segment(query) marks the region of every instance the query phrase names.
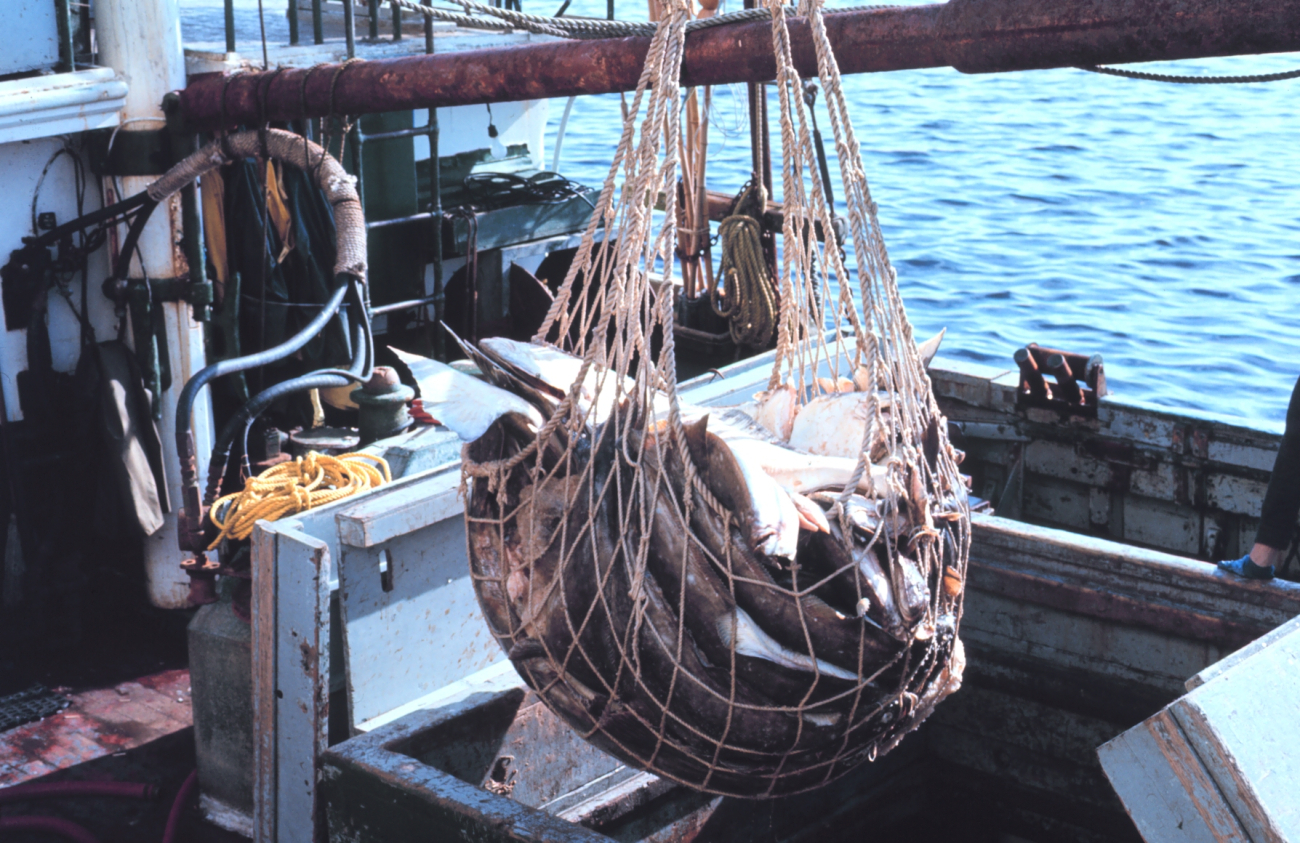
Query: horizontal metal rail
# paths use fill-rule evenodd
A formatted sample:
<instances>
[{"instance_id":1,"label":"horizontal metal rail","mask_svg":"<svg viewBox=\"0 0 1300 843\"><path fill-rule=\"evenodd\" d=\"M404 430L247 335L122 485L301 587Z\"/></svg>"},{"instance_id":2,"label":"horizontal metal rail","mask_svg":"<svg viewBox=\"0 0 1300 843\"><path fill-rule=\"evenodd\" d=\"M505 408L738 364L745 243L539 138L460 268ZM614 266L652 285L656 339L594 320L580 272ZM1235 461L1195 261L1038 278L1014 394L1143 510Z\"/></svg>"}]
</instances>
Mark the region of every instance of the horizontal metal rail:
<instances>
[{"instance_id":1,"label":"horizontal metal rail","mask_svg":"<svg viewBox=\"0 0 1300 843\"><path fill-rule=\"evenodd\" d=\"M953 0L947 4L827 13L827 30L843 74L951 66L963 72L978 73L1295 51L1300 50L1300 4L1290 0L1182 0L1175 4L1136 0L1075 0L1047 3L1037 0ZM181 94L182 109L192 129L218 129L223 109L230 125L341 114L360 114L634 90L649 47L649 37L583 41L554 41L491 49L411 56L305 69L276 70L271 80L263 73L196 76ZM682 72L683 85L769 81L775 74L769 21L757 21L699 30L688 37ZM815 53L806 20L790 19L791 46L797 69L807 76L816 73Z\"/></svg>"}]
</instances>

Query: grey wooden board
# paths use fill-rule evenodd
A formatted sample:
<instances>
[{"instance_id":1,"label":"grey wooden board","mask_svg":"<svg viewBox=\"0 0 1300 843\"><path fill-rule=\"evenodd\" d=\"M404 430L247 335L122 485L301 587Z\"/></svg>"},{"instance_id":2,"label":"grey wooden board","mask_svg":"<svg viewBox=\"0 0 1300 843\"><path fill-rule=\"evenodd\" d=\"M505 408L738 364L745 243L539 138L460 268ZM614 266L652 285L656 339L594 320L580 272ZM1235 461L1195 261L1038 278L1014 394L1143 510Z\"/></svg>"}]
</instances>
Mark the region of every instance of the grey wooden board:
<instances>
[{"instance_id":1,"label":"grey wooden board","mask_svg":"<svg viewBox=\"0 0 1300 843\"><path fill-rule=\"evenodd\" d=\"M1223 573L1212 564L1146 548L1139 548L1101 538L985 515L972 517L971 582L978 588L981 575L990 580L999 572L1023 573L1108 594L1135 598L1159 607L1167 607L1219 619L1263 632L1274 628L1300 614L1300 584L1279 580L1264 582L1246 580ZM1220 651L1205 663L1183 674L1179 681L1227 654Z\"/></svg>"},{"instance_id":2,"label":"grey wooden board","mask_svg":"<svg viewBox=\"0 0 1300 843\"><path fill-rule=\"evenodd\" d=\"M411 431L386 438L364 448L363 452L383 457L388 463L394 479L412 476L459 462L463 444L455 433L439 425L420 425Z\"/></svg>"},{"instance_id":3,"label":"grey wooden board","mask_svg":"<svg viewBox=\"0 0 1300 843\"><path fill-rule=\"evenodd\" d=\"M255 791L254 829L256 843L314 843L317 811L317 774L319 757L327 745L331 558L325 542L301 532L295 520L258 524L254 538L254 600L253 647L254 651Z\"/></svg>"},{"instance_id":4,"label":"grey wooden board","mask_svg":"<svg viewBox=\"0 0 1300 843\"><path fill-rule=\"evenodd\" d=\"M1300 629L1294 629L1279 640L1244 658L1169 707L1253 840L1300 840L1300 727L1296 717L1300 695Z\"/></svg>"},{"instance_id":5,"label":"grey wooden board","mask_svg":"<svg viewBox=\"0 0 1300 843\"><path fill-rule=\"evenodd\" d=\"M1176 721L1165 710L1101 746L1098 751L1103 768L1146 843L1222 843L1226 841L1250 841Z\"/></svg>"},{"instance_id":6,"label":"grey wooden board","mask_svg":"<svg viewBox=\"0 0 1300 843\"><path fill-rule=\"evenodd\" d=\"M1119 796L1148 843L1193 839L1268 841L1300 840L1300 729L1296 722L1296 701L1300 686L1300 626L1293 622L1265 643L1244 648L1203 674L1201 683L1156 715L1098 749L1099 757ZM1208 838L1196 836L1202 826L1214 835Z\"/></svg>"},{"instance_id":7,"label":"grey wooden board","mask_svg":"<svg viewBox=\"0 0 1300 843\"><path fill-rule=\"evenodd\" d=\"M458 520L465 509L459 495L460 473L459 462L442 466L429 474L412 478L407 482L359 499L354 505L338 511L335 517L340 543L356 548L374 548L393 539L448 519Z\"/></svg>"},{"instance_id":8,"label":"grey wooden board","mask_svg":"<svg viewBox=\"0 0 1300 843\"><path fill-rule=\"evenodd\" d=\"M462 501L458 498L459 468L432 473L390 495L376 495L337 517L342 544L339 568L339 596L351 720L354 731L375 718L505 658L481 616L467 565ZM385 563L391 570L391 590L385 591L381 568Z\"/></svg>"},{"instance_id":9,"label":"grey wooden board","mask_svg":"<svg viewBox=\"0 0 1300 843\"><path fill-rule=\"evenodd\" d=\"M1192 691L1257 653L1279 642L1300 628L1300 614L1270 632L1204 669L1186 680L1185 686L1187 691Z\"/></svg>"}]
</instances>

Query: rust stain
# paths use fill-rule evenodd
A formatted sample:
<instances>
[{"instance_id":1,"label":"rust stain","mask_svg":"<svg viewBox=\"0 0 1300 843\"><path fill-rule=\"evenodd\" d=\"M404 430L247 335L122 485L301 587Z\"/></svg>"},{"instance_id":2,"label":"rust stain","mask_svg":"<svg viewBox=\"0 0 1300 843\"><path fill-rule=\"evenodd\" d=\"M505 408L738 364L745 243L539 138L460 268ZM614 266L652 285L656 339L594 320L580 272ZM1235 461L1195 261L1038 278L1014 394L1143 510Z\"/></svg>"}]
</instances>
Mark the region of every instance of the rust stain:
<instances>
[{"instance_id":1,"label":"rust stain","mask_svg":"<svg viewBox=\"0 0 1300 843\"><path fill-rule=\"evenodd\" d=\"M869 11L848 11L826 15L825 25L843 74L948 66L967 72L988 72L1300 50L1300 25L1284 3L1264 14L1249 0L1187 0L1175 16L1153 4L1137 5L1125 0L1095 0L1084 19L1072 5L1043 4L1038 0L979 0ZM286 120L337 113L356 114L635 90L651 38L627 38L555 42L358 62L351 65L322 65L316 74L304 68L223 76L214 73L195 76L181 95L182 109L192 128L216 128L224 116L229 123ZM694 32L686 41L681 80L685 86L771 80L776 75L773 53L753 46L770 43L770 22L754 21ZM789 18L790 47L797 70L806 75L815 75L817 62L807 19Z\"/></svg>"},{"instance_id":2,"label":"rust stain","mask_svg":"<svg viewBox=\"0 0 1300 843\"><path fill-rule=\"evenodd\" d=\"M312 646L305 640L300 642L299 648L301 655L301 666L304 676L315 677L318 672L318 652L316 647Z\"/></svg>"},{"instance_id":3,"label":"rust stain","mask_svg":"<svg viewBox=\"0 0 1300 843\"><path fill-rule=\"evenodd\" d=\"M140 678L133 683L123 683L126 694L112 687L91 690L72 695L73 703L67 710L40 721L17 727L0 736L0 786L16 784L107 755L128 750L188 727L192 721L189 700L189 673L185 670L175 670Z\"/></svg>"}]
</instances>

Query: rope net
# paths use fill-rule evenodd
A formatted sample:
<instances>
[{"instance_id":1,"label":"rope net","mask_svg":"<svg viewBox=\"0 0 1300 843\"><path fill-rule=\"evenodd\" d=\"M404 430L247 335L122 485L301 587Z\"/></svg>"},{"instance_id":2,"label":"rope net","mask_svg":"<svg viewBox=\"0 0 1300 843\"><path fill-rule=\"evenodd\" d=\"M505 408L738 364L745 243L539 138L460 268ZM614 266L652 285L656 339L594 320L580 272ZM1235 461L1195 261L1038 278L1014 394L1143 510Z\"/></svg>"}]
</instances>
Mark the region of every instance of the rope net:
<instances>
[{"instance_id":1,"label":"rope net","mask_svg":"<svg viewBox=\"0 0 1300 843\"><path fill-rule=\"evenodd\" d=\"M768 388L743 407L702 409L679 400L674 359L672 282L680 140L680 66L689 13L683 0L669 0L658 26L599 201L573 264L532 344L492 338L464 348L490 381L527 401L528 413L506 413L464 450L468 546L476 592L490 627L528 685L584 738L626 762L706 792L769 798L816 788L892 747L960 684L964 659L957 633L970 539L966 493L888 262L818 0L805 0L843 178L861 305L855 303L820 178L799 77L793 66L783 6L769 1L782 133L784 221L776 356ZM661 194L667 205L657 224L652 209Z\"/></svg>"}]
</instances>

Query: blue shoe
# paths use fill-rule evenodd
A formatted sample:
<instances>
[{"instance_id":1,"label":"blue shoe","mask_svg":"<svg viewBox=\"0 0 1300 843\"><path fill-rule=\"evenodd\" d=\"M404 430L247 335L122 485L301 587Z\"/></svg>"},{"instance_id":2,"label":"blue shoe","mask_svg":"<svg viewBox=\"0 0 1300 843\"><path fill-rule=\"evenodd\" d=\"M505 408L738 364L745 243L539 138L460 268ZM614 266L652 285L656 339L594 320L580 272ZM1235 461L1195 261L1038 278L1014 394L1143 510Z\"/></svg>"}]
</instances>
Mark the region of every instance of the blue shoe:
<instances>
[{"instance_id":1,"label":"blue shoe","mask_svg":"<svg viewBox=\"0 0 1300 843\"><path fill-rule=\"evenodd\" d=\"M1239 559L1230 561L1219 561L1216 567L1247 579L1268 580L1274 578L1274 566L1265 567L1257 565L1251 561L1250 556L1247 555Z\"/></svg>"}]
</instances>

